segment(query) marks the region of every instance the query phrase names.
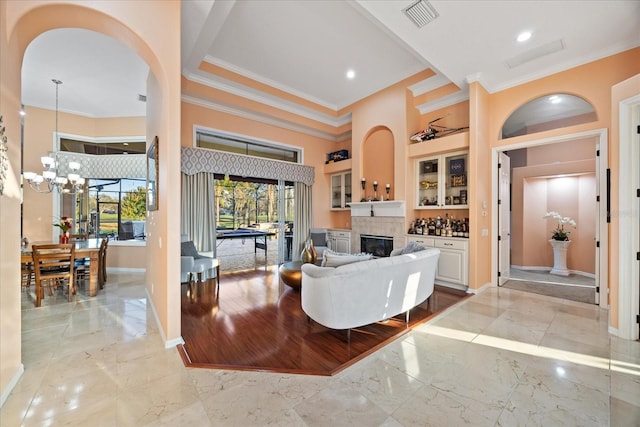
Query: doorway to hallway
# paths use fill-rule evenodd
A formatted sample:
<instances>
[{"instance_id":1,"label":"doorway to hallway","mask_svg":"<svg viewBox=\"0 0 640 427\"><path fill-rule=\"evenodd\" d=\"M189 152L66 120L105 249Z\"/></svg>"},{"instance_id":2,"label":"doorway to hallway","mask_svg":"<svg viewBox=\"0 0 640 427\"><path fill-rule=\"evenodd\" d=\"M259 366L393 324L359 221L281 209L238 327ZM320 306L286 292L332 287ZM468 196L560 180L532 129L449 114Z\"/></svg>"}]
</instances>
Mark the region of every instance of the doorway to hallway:
<instances>
[{"instance_id":1,"label":"doorway to hallway","mask_svg":"<svg viewBox=\"0 0 640 427\"><path fill-rule=\"evenodd\" d=\"M508 155L508 171L498 170L499 203L498 208L498 285L556 297L606 306L606 301L601 302L599 292L603 281L606 290L606 273L603 277L601 253L606 254L600 231L604 221L600 197L603 187L601 181L606 169L606 159L599 157L599 149L603 139L600 131L583 134L522 143L497 154L500 159ZM576 221L576 228L568 227L570 243L567 259L570 276L550 274L554 261L553 251L549 241L556 223L543 217L550 211L557 211L564 217L570 217Z\"/></svg>"}]
</instances>

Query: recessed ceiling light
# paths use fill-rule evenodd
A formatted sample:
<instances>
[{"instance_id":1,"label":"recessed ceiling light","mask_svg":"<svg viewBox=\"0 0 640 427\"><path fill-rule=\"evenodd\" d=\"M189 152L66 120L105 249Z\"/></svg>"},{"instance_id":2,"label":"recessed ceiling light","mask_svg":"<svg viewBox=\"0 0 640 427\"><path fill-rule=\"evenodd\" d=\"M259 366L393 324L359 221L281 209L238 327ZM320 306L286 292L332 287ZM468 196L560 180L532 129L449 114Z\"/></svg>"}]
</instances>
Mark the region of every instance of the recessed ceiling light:
<instances>
[{"instance_id":1,"label":"recessed ceiling light","mask_svg":"<svg viewBox=\"0 0 640 427\"><path fill-rule=\"evenodd\" d=\"M562 102L560 97L556 95L553 95L549 97L549 101L554 104Z\"/></svg>"},{"instance_id":2,"label":"recessed ceiling light","mask_svg":"<svg viewBox=\"0 0 640 427\"><path fill-rule=\"evenodd\" d=\"M19 116L25 116L26 114L27 113L23 110L20 110L19 114L21 115Z\"/></svg>"},{"instance_id":3,"label":"recessed ceiling light","mask_svg":"<svg viewBox=\"0 0 640 427\"><path fill-rule=\"evenodd\" d=\"M346 73L346 77L349 79L354 79L355 77L355 71L350 69Z\"/></svg>"},{"instance_id":4,"label":"recessed ceiling light","mask_svg":"<svg viewBox=\"0 0 640 427\"><path fill-rule=\"evenodd\" d=\"M524 42L530 39L532 35L532 33L528 31L524 31L517 36L517 41L520 42Z\"/></svg>"}]
</instances>

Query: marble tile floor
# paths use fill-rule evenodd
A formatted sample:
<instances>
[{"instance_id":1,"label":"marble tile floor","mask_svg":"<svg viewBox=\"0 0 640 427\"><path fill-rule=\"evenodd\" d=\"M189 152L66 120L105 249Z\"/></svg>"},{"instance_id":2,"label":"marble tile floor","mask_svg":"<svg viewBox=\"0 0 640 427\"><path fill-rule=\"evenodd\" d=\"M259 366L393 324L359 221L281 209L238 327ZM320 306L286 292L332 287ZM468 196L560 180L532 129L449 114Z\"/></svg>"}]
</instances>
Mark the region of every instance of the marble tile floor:
<instances>
[{"instance_id":1,"label":"marble tile floor","mask_svg":"<svg viewBox=\"0 0 640 427\"><path fill-rule=\"evenodd\" d=\"M97 297L35 308L25 304L22 317L24 374L0 411L0 425L5 426L376 426L640 426L640 342L620 340L607 334L607 312L595 306L502 288L491 288L466 300L333 377L185 368L175 348L165 349L145 296L142 274L110 273L107 286Z\"/></svg>"}]
</instances>

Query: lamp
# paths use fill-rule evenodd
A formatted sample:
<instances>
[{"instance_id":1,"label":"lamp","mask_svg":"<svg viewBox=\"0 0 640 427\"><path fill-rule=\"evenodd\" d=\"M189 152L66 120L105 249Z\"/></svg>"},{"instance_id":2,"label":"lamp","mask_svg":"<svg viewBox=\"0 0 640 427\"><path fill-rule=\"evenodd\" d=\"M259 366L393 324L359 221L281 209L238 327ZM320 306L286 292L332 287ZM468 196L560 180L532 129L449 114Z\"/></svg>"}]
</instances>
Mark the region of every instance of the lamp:
<instances>
[{"instance_id":1,"label":"lamp","mask_svg":"<svg viewBox=\"0 0 640 427\"><path fill-rule=\"evenodd\" d=\"M51 193L55 188L58 192L74 194L83 192L85 180L77 173L81 167L80 163L72 161L68 165L70 172L66 177L58 176L57 170L59 163L56 157L48 156L41 156L41 162L43 166L43 171L41 175L27 171L23 172L23 178L27 180L32 189L40 193ZM58 94L59 86L63 82L53 78L52 81L56 86L55 136L58 141ZM42 184L46 184L45 188Z\"/></svg>"}]
</instances>

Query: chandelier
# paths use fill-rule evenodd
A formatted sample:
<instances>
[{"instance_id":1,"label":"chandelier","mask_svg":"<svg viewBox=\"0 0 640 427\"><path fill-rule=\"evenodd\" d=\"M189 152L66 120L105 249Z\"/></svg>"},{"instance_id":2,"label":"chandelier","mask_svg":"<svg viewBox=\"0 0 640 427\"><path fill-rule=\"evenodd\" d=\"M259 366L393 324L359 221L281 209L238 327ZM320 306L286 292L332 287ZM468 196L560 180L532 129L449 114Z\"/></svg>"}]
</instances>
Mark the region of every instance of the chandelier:
<instances>
[{"instance_id":1,"label":"chandelier","mask_svg":"<svg viewBox=\"0 0 640 427\"><path fill-rule=\"evenodd\" d=\"M77 162L69 162L68 167L70 171L66 177L58 176L58 169L59 163L56 156L41 156L41 161L43 168L42 174L27 171L23 172L23 177L29 184L32 189L40 193L49 193L55 190L61 193L65 193L74 194L83 192L85 181L78 173L81 165ZM53 78L52 81L56 86L55 129L56 142L58 140L58 89L62 81Z\"/></svg>"}]
</instances>

